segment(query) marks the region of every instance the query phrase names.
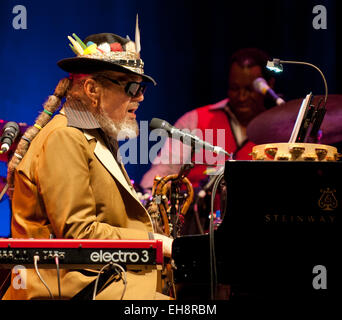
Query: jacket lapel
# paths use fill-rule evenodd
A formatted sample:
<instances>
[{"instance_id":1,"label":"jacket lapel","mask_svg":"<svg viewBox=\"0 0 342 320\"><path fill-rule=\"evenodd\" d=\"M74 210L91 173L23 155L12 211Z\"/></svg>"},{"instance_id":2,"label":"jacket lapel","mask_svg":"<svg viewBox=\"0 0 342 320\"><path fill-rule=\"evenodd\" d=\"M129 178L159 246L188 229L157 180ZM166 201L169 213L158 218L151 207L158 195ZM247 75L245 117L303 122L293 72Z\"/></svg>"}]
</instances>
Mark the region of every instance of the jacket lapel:
<instances>
[{"instance_id":1,"label":"jacket lapel","mask_svg":"<svg viewBox=\"0 0 342 320\"><path fill-rule=\"evenodd\" d=\"M92 139L96 139L96 144L95 148L94 153L99 160L103 165L128 192L136 199L136 194L134 190L132 190L132 186L128 183L124 174L120 168L120 165L116 161L109 149L107 148L102 140L95 130L84 130L84 134L88 141Z\"/></svg>"},{"instance_id":2,"label":"jacket lapel","mask_svg":"<svg viewBox=\"0 0 342 320\"><path fill-rule=\"evenodd\" d=\"M129 178L127 173L123 165L121 163L122 171L119 165L110 151L105 145L98 133L94 130L83 130L84 135L88 141L95 139L96 141L96 145L94 151L94 153L99 160L102 164L112 175L127 191L139 204L143 208L146 213L152 227L153 229L153 224L151 218L143 204L140 201L133 187L127 180Z\"/></svg>"}]
</instances>

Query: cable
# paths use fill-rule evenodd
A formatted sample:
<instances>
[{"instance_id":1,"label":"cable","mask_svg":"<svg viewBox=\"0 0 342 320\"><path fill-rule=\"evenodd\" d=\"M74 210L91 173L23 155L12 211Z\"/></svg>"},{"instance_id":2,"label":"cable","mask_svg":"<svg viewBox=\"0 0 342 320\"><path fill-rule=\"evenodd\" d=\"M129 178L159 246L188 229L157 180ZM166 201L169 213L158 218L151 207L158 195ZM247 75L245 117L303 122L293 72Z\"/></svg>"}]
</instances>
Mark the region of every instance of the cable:
<instances>
[{"instance_id":1,"label":"cable","mask_svg":"<svg viewBox=\"0 0 342 320\"><path fill-rule=\"evenodd\" d=\"M96 296L97 292L98 282L102 272L108 267L114 267L114 268L117 273L121 273L115 268L119 268L122 274L123 274L123 278L122 278L124 285L124 287L120 300L122 300L126 291L127 285L126 271L125 271L121 265L114 263L111 262L102 267L101 270L100 270L95 282L93 294L93 300L96 300Z\"/></svg>"},{"instance_id":2,"label":"cable","mask_svg":"<svg viewBox=\"0 0 342 320\"><path fill-rule=\"evenodd\" d=\"M39 257L40 256L36 255L34 257L34 264L35 270L39 278L48 291L49 293L50 298L53 299L54 299L53 295L50 289L42 277L38 269L38 265Z\"/></svg>"},{"instance_id":3,"label":"cable","mask_svg":"<svg viewBox=\"0 0 342 320\"><path fill-rule=\"evenodd\" d=\"M7 274L7 275L4 280L0 285L0 300L2 296L3 289L4 287L4 292L6 291L8 286L10 285L11 271L9 270Z\"/></svg>"},{"instance_id":4,"label":"cable","mask_svg":"<svg viewBox=\"0 0 342 320\"><path fill-rule=\"evenodd\" d=\"M123 267L118 264L112 264L116 267L118 267L123 275L122 281L123 280L124 287L120 300L122 300L126 291L127 285L126 271L123 268ZM119 272L115 269L117 273Z\"/></svg>"},{"instance_id":5,"label":"cable","mask_svg":"<svg viewBox=\"0 0 342 320\"><path fill-rule=\"evenodd\" d=\"M198 211L198 202L199 198L198 195L195 203L194 206L194 214L197 227L200 233L200 234L204 234L204 232L200 219Z\"/></svg>"},{"instance_id":6,"label":"cable","mask_svg":"<svg viewBox=\"0 0 342 320\"><path fill-rule=\"evenodd\" d=\"M57 253L53 256L55 257L55 261L57 273L58 290L59 299L61 299L61 290L60 279L60 275L59 258Z\"/></svg>"},{"instance_id":7,"label":"cable","mask_svg":"<svg viewBox=\"0 0 342 320\"><path fill-rule=\"evenodd\" d=\"M211 287L211 300L214 300L216 290L217 280L216 258L215 252L214 231L213 215L214 211L214 202L217 190L218 187L221 181L224 177L224 173L220 173L216 178L212 189L211 202L211 209L210 222L209 231L210 261L210 265Z\"/></svg>"}]
</instances>

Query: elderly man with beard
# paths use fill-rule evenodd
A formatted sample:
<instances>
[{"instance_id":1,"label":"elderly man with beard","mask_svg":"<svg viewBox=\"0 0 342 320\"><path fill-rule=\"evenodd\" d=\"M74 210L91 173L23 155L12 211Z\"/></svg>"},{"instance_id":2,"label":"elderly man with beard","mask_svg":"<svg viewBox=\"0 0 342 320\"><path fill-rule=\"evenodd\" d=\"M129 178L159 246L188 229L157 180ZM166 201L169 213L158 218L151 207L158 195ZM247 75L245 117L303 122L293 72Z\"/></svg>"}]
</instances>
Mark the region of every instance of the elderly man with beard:
<instances>
[{"instance_id":1,"label":"elderly man with beard","mask_svg":"<svg viewBox=\"0 0 342 320\"><path fill-rule=\"evenodd\" d=\"M156 84L152 78L144 74L139 45L130 40L108 33L90 35L83 43L76 35L69 37L77 57L64 59L58 62L59 66L70 74L69 78L61 80L54 93L44 105L44 112L38 117L34 126L25 133L20 142L13 158L16 164L9 163L9 182L14 186L12 200L12 237L17 238L121 239L162 239L164 255L171 256L172 239L155 233L148 213L138 199L133 187L118 154L117 136L136 136L138 132L135 111L143 100L146 82ZM24 288L15 288L11 284L3 299L44 299L60 295L61 299L88 298L93 291L97 270L60 270L60 293L57 285L56 270L41 269L40 273L50 290L50 294L33 269L28 269L26 282ZM127 287L117 278L98 289L97 299L120 299L124 291L124 299L160 299L169 298L157 292L157 270L127 270ZM59 113L45 123L42 117L51 116L58 107L63 97L67 99ZM24 143L29 145L28 149L23 148Z\"/></svg>"}]
</instances>

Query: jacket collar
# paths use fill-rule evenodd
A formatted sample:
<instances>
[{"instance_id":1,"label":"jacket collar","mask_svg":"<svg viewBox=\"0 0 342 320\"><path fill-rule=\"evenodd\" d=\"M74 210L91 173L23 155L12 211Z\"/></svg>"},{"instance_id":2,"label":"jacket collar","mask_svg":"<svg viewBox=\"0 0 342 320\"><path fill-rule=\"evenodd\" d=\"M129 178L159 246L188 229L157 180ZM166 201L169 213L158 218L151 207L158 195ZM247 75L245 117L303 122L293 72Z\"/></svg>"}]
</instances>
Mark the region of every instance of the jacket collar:
<instances>
[{"instance_id":1,"label":"jacket collar","mask_svg":"<svg viewBox=\"0 0 342 320\"><path fill-rule=\"evenodd\" d=\"M83 103L75 99L70 98L65 102L63 106L63 110L67 118L68 122L68 126L75 127L81 129L96 129L101 127L94 116Z\"/></svg>"}]
</instances>

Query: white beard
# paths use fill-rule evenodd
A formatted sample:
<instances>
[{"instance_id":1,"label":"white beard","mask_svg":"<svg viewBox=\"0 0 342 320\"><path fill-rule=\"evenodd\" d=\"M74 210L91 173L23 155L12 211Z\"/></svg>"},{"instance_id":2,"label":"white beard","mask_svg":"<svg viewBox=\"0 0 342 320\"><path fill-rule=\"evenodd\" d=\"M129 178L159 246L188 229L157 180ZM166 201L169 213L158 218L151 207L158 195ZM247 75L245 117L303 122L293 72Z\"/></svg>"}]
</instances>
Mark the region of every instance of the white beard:
<instances>
[{"instance_id":1,"label":"white beard","mask_svg":"<svg viewBox=\"0 0 342 320\"><path fill-rule=\"evenodd\" d=\"M118 122L112 120L104 110L100 106L98 112L94 113L94 116L98 122L102 129L107 135L112 137L119 141L123 141L123 140L136 138L139 134L139 127L137 121L134 119L130 119L126 118L122 121Z\"/></svg>"}]
</instances>

